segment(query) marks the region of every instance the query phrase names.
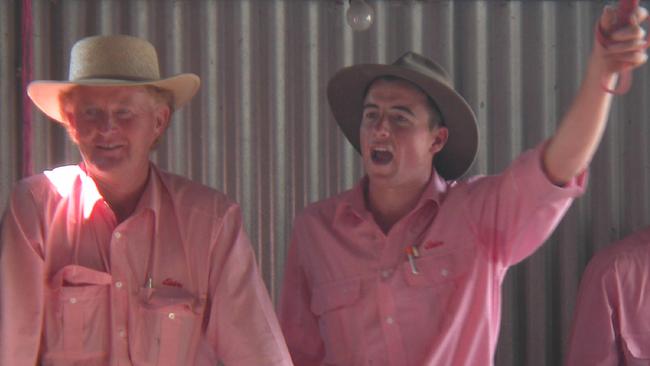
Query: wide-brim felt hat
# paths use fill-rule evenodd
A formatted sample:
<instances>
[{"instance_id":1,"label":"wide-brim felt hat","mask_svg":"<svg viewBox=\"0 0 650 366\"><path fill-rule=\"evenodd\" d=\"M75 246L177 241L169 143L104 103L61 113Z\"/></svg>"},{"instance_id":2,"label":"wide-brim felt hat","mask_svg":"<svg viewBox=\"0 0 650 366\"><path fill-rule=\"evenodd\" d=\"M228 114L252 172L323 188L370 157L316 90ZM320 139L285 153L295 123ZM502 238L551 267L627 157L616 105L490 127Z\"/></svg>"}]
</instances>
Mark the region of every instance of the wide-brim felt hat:
<instances>
[{"instance_id":1,"label":"wide-brim felt hat","mask_svg":"<svg viewBox=\"0 0 650 366\"><path fill-rule=\"evenodd\" d=\"M124 35L112 35L108 36L95 36L84 38L76 42L72 48L70 62L68 81L38 80L30 83L27 90L27 94L41 111L56 121L64 122L60 106L60 93L76 86L144 86L148 85L167 90L173 94L173 100L172 105L175 110L186 104L196 93L200 85L200 80L197 75L190 73L184 73L161 79L160 74L157 52L151 43L141 38Z\"/></svg>"},{"instance_id":2,"label":"wide-brim felt hat","mask_svg":"<svg viewBox=\"0 0 650 366\"><path fill-rule=\"evenodd\" d=\"M448 180L456 179L461 176L470 168L476 156L478 145L478 131L476 117L468 103L453 87L449 77L440 65L414 52L408 52L391 64L360 64L341 69L330 79L327 90L328 100L335 119L343 133L356 149L360 153L360 125L362 117L364 95L370 83L381 76L391 76L404 79L418 86L434 101L441 113L445 124L449 131L448 141L442 150L435 156L433 164L439 175Z\"/></svg>"}]
</instances>

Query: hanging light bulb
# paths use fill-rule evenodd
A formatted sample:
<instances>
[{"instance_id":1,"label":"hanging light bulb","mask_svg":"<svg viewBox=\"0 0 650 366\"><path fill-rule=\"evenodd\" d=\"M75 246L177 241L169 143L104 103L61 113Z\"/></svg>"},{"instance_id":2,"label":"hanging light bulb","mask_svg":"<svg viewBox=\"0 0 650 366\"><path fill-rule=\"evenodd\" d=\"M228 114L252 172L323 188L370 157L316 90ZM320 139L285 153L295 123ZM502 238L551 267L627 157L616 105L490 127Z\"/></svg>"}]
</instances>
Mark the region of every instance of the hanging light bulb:
<instances>
[{"instance_id":1,"label":"hanging light bulb","mask_svg":"<svg viewBox=\"0 0 650 366\"><path fill-rule=\"evenodd\" d=\"M366 30L371 26L374 20L375 16L374 9L363 0L350 0L350 5L346 13L347 22L353 30L357 31L361 31Z\"/></svg>"}]
</instances>

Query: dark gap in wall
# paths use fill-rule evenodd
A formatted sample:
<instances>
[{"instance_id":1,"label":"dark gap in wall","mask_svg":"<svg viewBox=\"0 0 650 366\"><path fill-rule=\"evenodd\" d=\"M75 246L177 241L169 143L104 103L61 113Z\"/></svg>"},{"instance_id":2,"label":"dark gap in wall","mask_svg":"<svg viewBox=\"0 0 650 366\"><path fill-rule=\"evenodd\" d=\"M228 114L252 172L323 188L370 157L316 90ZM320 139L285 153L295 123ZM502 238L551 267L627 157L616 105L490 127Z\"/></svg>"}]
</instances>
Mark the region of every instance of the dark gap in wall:
<instances>
[{"instance_id":1,"label":"dark gap in wall","mask_svg":"<svg viewBox=\"0 0 650 366\"><path fill-rule=\"evenodd\" d=\"M24 146L23 141L24 125L22 121L24 121L23 106L23 96L22 59L24 53L22 39L23 39L22 20L24 9L24 1L20 0L14 10L14 33L18 36L14 38L15 42L19 42L21 44L15 46L16 51L14 61L13 59L15 72L14 77L14 84L16 99L20 98L20 102L16 101L16 114L15 112L16 121L20 121L22 123L17 123L16 135L14 137L16 142L17 163L15 166L16 171L14 173L16 177L23 177L23 168L24 164L23 157L23 153Z\"/></svg>"}]
</instances>

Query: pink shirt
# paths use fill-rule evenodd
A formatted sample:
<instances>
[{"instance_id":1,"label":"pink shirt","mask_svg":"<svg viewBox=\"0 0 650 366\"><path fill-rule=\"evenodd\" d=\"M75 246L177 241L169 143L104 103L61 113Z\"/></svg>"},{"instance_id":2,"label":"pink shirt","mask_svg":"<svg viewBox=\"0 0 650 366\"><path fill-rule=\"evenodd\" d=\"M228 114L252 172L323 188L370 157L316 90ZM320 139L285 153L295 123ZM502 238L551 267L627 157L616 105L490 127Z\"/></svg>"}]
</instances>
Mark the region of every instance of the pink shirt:
<instances>
[{"instance_id":1,"label":"pink shirt","mask_svg":"<svg viewBox=\"0 0 650 366\"><path fill-rule=\"evenodd\" d=\"M265 286L260 276L249 241L242 228L240 209L219 192L177 176L160 171L152 166L148 183L135 211L128 219L118 225L112 211L99 194L94 183L79 166L66 166L24 180L16 185L2 223L0 250L0 365L119 365L216 365L219 358L227 365L292 365Z\"/></svg>"},{"instance_id":2,"label":"pink shirt","mask_svg":"<svg viewBox=\"0 0 650 366\"><path fill-rule=\"evenodd\" d=\"M582 278L574 318L573 327L566 364L570 366L602 366L609 365L646 366L650 365L650 226L598 252L590 262Z\"/></svg>"},{"instance_id":3,"label":"pink shirt","mask_svg":"<svg viewBox=\"0 0 650 366\"><path fill-rule=\"evenodd\" d=\"M394 366L451 365L492 365L499 330L501 301L501 284L508 268L534 252L553 230L575 196L582 192L585 180L584 174L563 188L553 185L542 172L540 148L524 154L502 175L475 178L465 182L445 182L435 174L414 210L395 224L386 236L377 225L365 205L363 192L365 180L351 190L310 206L296 219L285 274L280 319L294 363L298 365L390 365ZM416 246L420 256L414 259L415 274L404 251L407 246Z\"/></svg>"}]
</instances>

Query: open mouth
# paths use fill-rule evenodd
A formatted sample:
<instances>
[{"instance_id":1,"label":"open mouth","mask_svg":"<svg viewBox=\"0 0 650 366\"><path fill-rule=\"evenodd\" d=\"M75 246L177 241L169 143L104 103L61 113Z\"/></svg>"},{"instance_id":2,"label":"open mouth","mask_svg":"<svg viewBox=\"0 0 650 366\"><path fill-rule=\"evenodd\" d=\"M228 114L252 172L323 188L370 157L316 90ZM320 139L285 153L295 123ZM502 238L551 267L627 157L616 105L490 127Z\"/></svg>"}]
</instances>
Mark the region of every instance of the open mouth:
<instances>
[{"instance_id":1,"label":"open mouth","mask_svg":"<svg viewBox=\"0 0 650 366\"><path fill-rule=\"evenodd\" d=\"M386 148L376 147L378 148L373 148L371 151L371 160L376 164L381 165L385 165L389 163L393 160L393 153L387 149Z\"/></svg>"}]
</instances>

